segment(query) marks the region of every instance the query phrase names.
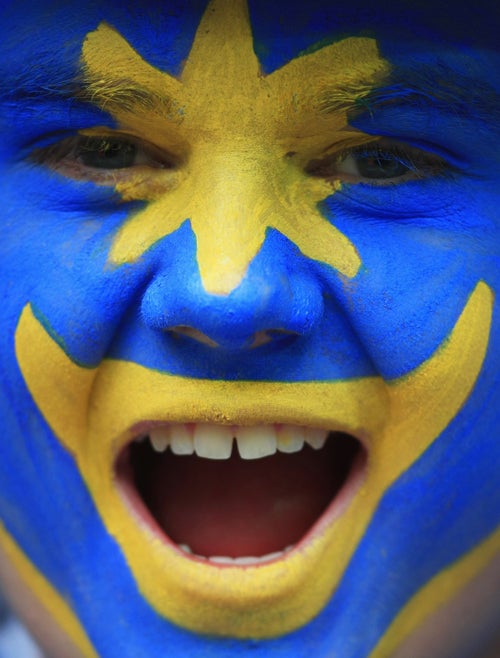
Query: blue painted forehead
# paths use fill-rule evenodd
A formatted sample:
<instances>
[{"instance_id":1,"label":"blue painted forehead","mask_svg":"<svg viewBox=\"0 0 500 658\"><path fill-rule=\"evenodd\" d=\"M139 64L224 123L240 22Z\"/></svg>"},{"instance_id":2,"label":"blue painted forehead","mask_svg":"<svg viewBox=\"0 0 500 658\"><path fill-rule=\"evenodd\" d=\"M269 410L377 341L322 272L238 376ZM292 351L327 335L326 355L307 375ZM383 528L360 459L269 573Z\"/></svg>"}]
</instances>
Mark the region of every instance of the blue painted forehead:
<instances>
[{"instance_id":1,"label":"blue painted forehead","mask_svg":"<svg viewBox=\"0 0 500 658\"><path fill-rule=\"evenodd\" d=\"M449 3L442 6L428 0L384 0L374 3L367 0L311 0L291 3L287 0L248 0L255 45L264 68L276 68L303 51L346 36L359 35L377 38L382 48L414 51L416 41L424 41L427 48L458 47L465 48L497 48L498 37L492 13L500 11L484 0ZM144 3L122 2L115 0L74 2L79 11L72 11L69 2L62 0L41 3L35 7L25 0L1 10L3 30L1 52L8 51L12 61L29 61L30 54L37 58L57 52L63 59L76 61L85 35L104 20L110 23L153 65L176 73L187 55L197 26L208 0L150 0Z\"/></svg>"},{"instance_id":2,"label":"blue painted forehead","mask_svg":"<svg viewBox=\"0 0 500 658\"><path fill-rule=\"evenodd\" d=\"M298 55L349 36L367 36L376 39L382 57L391 64L391 74L384 84L391 98L402 89L405 96L417 89L417 94L432 98L436 89L436 75L448 87L443 97L445 103L452 103L458 115L470 115L472 106L477 109L476 118L485 118L490 123L499 113L497 96L500 86L496 58L491 57L492 46L497 47L496 21L491 19L491 7L482 9L483 0L453 3L453 9L436 7L430 0L412 1L388 0L372 3L367 0L311 0L291 3L286 0L248 0L255 49L264 73L270 73ZM0 92L1 97L27 95L36 98L52 94L71 97L79 70L82 44L88 34L104 21L113 26L149 64L172 75L179 75L190 50L194 36L208 0L150 0L144 3L82 0L78 4L78 11L71 11L68 2L59 0L26 9L26 0L21 0L7 9L0 10ZM476 104L471 97L471 90L476 90L481 98Z\"/></svg>"}]
</instances>

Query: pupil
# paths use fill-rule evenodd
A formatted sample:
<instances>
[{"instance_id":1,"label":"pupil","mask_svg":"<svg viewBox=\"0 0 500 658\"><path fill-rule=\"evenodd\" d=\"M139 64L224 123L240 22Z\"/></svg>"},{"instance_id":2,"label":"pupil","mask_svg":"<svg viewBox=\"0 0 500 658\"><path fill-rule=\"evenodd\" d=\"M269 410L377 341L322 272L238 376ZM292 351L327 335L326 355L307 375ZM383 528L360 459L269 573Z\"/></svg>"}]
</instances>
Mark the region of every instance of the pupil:
<instances>
[{"instance_id":1,"label":"pupil","mask_svg":"<svg viewBox=\"0 0 500 658\"><path fill-rule=\"evenodd\" d=\"M98 139L100 140L89 140L80 147L79 157L82 164L89 167L96 168L116 169L129 167L134 164L136 155L137 147L133 144L124 142L120 142Z\"/></svg>"},{"instance_id":2,"label":"pupil","mask_svg":"<svg viewBox=\"0 0 500 658\"><path fill-rule=\"evenodd\" d=\"M368 156L362 156L358 159L357 164L360 175L366 178L379 179L387 179L402 176L408 172L410 168L395 157L384 157L384 155L372 155Z\"/></svg>"}]
</instances>

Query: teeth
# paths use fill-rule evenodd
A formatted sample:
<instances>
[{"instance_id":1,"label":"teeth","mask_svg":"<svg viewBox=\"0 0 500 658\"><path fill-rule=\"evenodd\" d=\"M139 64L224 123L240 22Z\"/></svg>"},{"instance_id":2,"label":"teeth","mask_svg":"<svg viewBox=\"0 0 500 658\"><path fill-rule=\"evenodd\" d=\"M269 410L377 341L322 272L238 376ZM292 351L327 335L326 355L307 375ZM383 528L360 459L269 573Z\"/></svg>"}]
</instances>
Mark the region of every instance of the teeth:
<instances>
[{"instance_id":1,"label":"teeth","mask_svg":"<svg viewBox=\"0 0 500 658\"><path fill-rule=\"evenodd\" d=\"M245 566L246 565L250 565L255 564L260 561L259 558L250 556L242 556L234 559L234 563L236 564Z\"/></svg>"},{"instance_id":2,"label":"teeth","mask_svg":"<svg viewBox=\"0 0 500 658\"><path fill-rule=\"evenodd\" d=\"M222 460L227 459L231 456L233 439L233 430L228 426L221 426L205 424L197 424L194 431L194 447L195 451L198 456L210 459Z\"/></svg>"},{"instance_id":3,"label":"teeth","mask_svg":"<svg viewBox=\"0 0 500 658\"><path fill-rule=\"evenodd\" d=\"M285 554L285 551L276 551L260 557L259 560L262 564L262 562L266 562L280 558Z\"/></svg>"},{"instance_id":4,"label":"teeth","mask_svg":"<svg viewBox=\"0 0 500 658\"><path fill-rule=\"evenodd\" d=\"M185 425L173 425L170 429L170 447L172 452L177 455L189 455L194 453L194 446L193 437L191 433Z\"/></svg>"},{"instance_id":5,"label":"teeth","mask_svg":"<svg viewBox=\"0 0 500 658\"><path fill-rule=\"evenodd\" d=\"M224 556L213 556L206 558L209 562L213 562L217 564L223 564L236 566L249 566L261 564L282 558L287 551L283 551L277 551L260 557L250 556L243 556L235 558Z\"/></svg>"},{"instance_id":6,"label":"teeth","mask_svg":"<svg viewBox=\"0 0 500 658\"><path fill-rule=\"evenodd\" d=\"M248 566L261 564L282 558L286 554L294 548L294 545L289 545L281 551L276 551L259 557L251 556L242 556L234 558L227 556L214 556L206 557L202 555L194 554L190 546L186 544L177 544L178 548L182 550L185 554L207 561L217 564L223 564L235 566Z\"/></svg>"},{"instance_id":7,"label":"teeth","mask_svg":"<svg viewBox=\"0 0 500 658\"><path fill-rule=\"evenodd\" d=\"M323 430L314 428L305 428L305 441L313 448L317 450L321 449L324 446L328 436L328 431Z\"/></svg>"},{"instance_id":8,"label":"teeth","mask_svg":"<svg viewBox=\"0 0 500 658\"><path fill-rule=\"evenodd\" d=\"M230 564L234 563L234 558L223 556L212 556L208 558L209 561L222 564Z\"/></svg>"},{"instance_id":9,"label":"teeth","mask_svg":"<svg viewBox=\"0 0 500 658\"><path fill-rule=\"evenodd\" d=\"M283 425L277 431L278 451L285 453L293 453L301 451L304 444L305 432L305 428L299 426Z\"/></svg>"},{"instance_id":10,"label":"teeth","mask_svg":"<svg viewBox=\"0 0 500 658\"><path fill-rule=\"evenodd\" d=\"M275 429L271 426L256 426L254 427L239 427L236 434L238 451L242 459L257 459L274 454L277 448L277 442Z\"/></svg>"},{"instance_id":11,"label":"teeth","mask_svg":"<svg viewBox=\"0 0 500 658\"><path fill-rule=\"evenodd\" d=\"M149 435L152 446L155 451L160 453L164 452L167 448L169 444L170 435L169 434L169 429L164 427L152 429Z\"/></svg>"},{"instance_id":12,"label":"teeth","mask_svg":"<svg viewBox=\"0 0 500 658\"><path fill-rule=\"evenodd\" d=\"M190 455L195 454L203 458L217 460L228 460L232 453L233 443L235 439L240 457L246 460L258 459L275 454L277 450L283 453L294 453L302 451L305 442L317 451L324 446L328 436L328 431L319 429L290 425L232 426L199 423L194 425L178 424L153 428L148 435L154 452L164 453L168 446L175 455ZM144 441L144 437L137 437L136 442Z\"/></svg>"}]
</instances>

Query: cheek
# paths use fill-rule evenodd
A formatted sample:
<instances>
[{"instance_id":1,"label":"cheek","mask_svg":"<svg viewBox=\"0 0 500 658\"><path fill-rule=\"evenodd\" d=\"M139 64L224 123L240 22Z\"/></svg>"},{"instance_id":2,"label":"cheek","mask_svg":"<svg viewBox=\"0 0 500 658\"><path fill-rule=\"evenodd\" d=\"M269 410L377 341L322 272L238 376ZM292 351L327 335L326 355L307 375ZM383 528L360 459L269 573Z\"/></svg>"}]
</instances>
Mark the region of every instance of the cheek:
<instances>
[{"instance_id":1,"label":"cheek","mask_svg":"<svg viewBox=\"0 0 500 658\"><path fill-rule=\"evenodd\" d=\"M17 571L4 550L0 550L0 580L3 592L8 600L11 607L29 626L29 630L39 646L43 648L46 653L54 658L65 658L69 655L73 658L84 658L84 654L80 652L66 634L47 611L46 607L42 605Z\"/></svg>"},{"instance_id":2,"label":"cheek","mask_svg":"<svg viewBox=\"0 0 500 658\"><path fill-rule=\"evenodd\" d=\"M466 209L449 206L447 211L419 214L412 217L379 216L371 210L375 199L382 206L380 198L372 189L369 202L366 191L355 198L342 195L327 208L335 218L336 224L356 246L363 263L358 277L345 285L340 298L343 307L378 372L386 379L394 379L415 368L429 357L448 335L478 282L483 280L495 291L498 274L495 250L499 237L497 227L492 226L484 209L471 206ZM407 209L417 204L407 194L408 198ZM420 207L425 205L420 194Z\"/></svg>"},{"instance_id":3,"label":"cheek","mask_svg":"<svg viewBox=\"0 0 500 658\"><path fill-rule=\"evenodd\" d=\"M138 265L132 273L106 267L111 240L118 228L140 204L119 204L112 189L93 185L61 180L57 175L42 173L32 167L13 167L6 181L3 239L0 245L0 289L3 294L4 304L1 321L8 324L8 335L13 336L15 325L23 307L30 302L49 318L55 332L75 347L75 358L84 361L100 341L103 326L123 310L120 301L128 294L132 295L138 278L142 277L143 269Z\"/></svg>"},{"instance_id":4,"label":"cheek","mask_svg":"<svg viewBox=\"0 0 500 658\"><path fill-rule=\"evenodd\" d=\"M410 656L453 656L453 658L468 658L479 656L486 658L494 658L500 654L500 609L498 605L498 593L500 586L500 557L495 557L488 566L475 577L450 601L433 614L413 633L406 639L396 653L394 658L406 658Z\"/></svg>"}]
</instances>

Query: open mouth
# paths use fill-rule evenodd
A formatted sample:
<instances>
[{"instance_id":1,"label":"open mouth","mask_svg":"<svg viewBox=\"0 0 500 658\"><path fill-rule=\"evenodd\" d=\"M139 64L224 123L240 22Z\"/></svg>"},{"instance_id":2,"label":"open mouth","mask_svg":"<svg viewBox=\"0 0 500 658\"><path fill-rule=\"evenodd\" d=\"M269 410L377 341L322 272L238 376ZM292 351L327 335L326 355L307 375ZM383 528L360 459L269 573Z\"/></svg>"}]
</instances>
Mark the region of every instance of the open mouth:
<instances>
[{"instance_id":1,"label":"open mouth","mask_svg":"<svg viewBox=\"0 0 500 658\"><path fill-rule=\"evenodd\" d=\"M152 425L127 444L118 456L116 467L118 485L135 512L164 541L173 544L189 558L206 561L218 566L257 565L279 559L309 537L325 518L337 516L350 481L359 482L366 463L366 450L360 441L349 433L288 425L232 426L192 423L171 425Z\"/></svg>"}]
</instances>

